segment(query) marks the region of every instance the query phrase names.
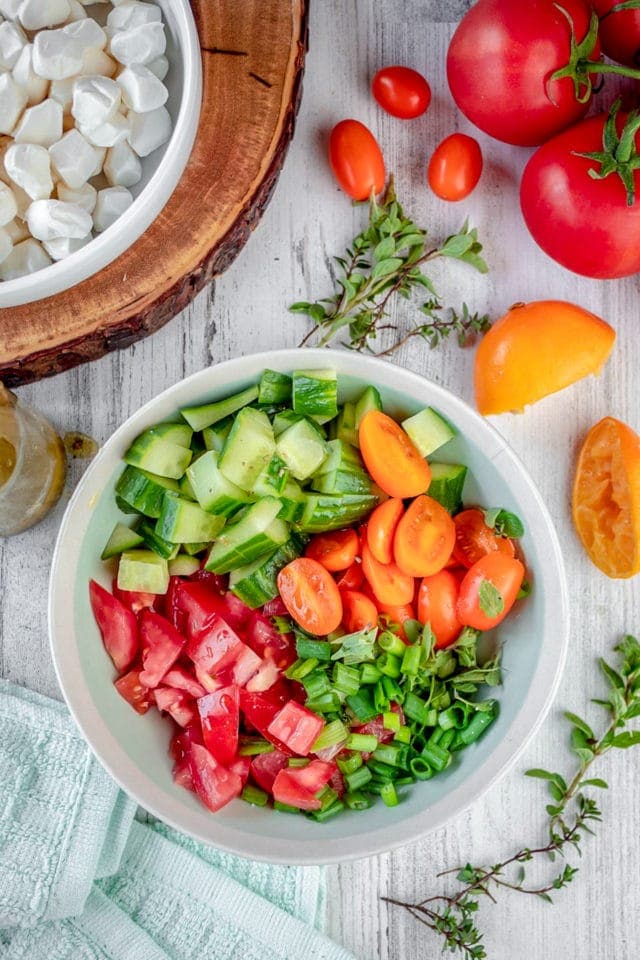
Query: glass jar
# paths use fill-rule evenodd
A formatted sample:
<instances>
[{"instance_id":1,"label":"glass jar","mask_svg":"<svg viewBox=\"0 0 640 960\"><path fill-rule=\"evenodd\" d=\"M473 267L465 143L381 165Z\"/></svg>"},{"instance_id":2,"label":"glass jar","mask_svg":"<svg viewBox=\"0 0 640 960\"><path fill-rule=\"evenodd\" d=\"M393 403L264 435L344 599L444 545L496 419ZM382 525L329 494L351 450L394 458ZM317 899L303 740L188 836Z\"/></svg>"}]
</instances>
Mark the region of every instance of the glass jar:
<instances>
[{"instance_id":1,"label":"glass jar","mask_svg":"<svg viewBox=\"0 0 640 960\"><path fill-rule=\"evenodd\" d=\"M20 532L34 525L55 505L63 490L66 474L66 458L64 446L48 421L37 412L18 403L17 398L0 383L0 536L9 536Z\"/></svg>"}]
</instances>

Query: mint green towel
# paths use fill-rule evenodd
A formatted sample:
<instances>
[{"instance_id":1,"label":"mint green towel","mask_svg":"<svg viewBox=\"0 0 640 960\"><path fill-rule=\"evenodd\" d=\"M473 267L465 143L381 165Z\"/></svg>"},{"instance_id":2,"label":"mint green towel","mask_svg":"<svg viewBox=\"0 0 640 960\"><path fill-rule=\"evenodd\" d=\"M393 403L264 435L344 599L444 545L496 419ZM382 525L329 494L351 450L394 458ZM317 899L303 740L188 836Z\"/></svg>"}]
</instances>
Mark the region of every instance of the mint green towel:
<instances>
[{"instance_id":1,"label":"mint green towel","mask_svg":"<svg viewBox=\"0 0 640 960\"><path fill-rule=\"evenodd\" d=\"M324 922L324 871L317 867L293 867L255 863L204 846L156 821L149 823L132 822L134 807L108 778L85 746L63 706L5 682L0 682L0 776L7 802L0 818L0 929L0 955L7 960L353 960L350 955L320 932Z\"/></svg>"}]
</instances>

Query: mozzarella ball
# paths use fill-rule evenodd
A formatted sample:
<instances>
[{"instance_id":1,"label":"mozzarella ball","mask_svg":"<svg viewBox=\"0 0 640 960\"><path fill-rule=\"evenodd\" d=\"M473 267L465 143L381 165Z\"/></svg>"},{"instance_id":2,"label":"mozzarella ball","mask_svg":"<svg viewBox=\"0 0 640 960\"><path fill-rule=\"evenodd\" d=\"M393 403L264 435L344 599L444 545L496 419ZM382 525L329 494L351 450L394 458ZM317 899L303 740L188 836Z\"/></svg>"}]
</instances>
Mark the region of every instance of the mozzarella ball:
<instances>
[{"instance_id":1,"label":"mozzarella ball","mask_svg":"<svg viewBox=\"0 0 640 960\"><path fill-rule=\"evenodd\" d=\"M0 227L0 263L2 263L10 254L13 248L13 242L8 232L4 228Z\"/></svg>"},{"instance_id":2,"label":"mozzarella ball","mask_svg":"<svg viewBox=\"0 0 640 960\"><path fill-rule=\"evenodd\" d=\"M0 279L7 281L29 275L51 264L51 259L39 242L32 237L15 245L10 253L0 266Z\"/></svg>"},{"instance_id":3,"label":"mozzarella ball","mask_svg":"<svg viewBox=\"0 0 640 960\"><path fill-rule=\"evenodd\" d=\"M107 19L107 27L112 35L116 32L124 30L153 22L162 22L162 12L159 6L151 3L141 2L137 0L129 0L117 5L109 13Z\"/></svg>"},{"instance_id":4,"label":"mozzarella ball","mask_svg":"<svg viewBox=\"0 0 640 960\"><path fill-rule=\"evenodd\" d=\"M156 110L141 114L131 111L128 118L131 126L128 142L139 157L146 157L170 138L172 129L171 117L164 106Z\"/></svg>"},{"instance_id":5,"label":"mozzarella ball","mask_svg":"<svg viewBox=\"0 0 640 960\"><path fill-rule=\"evenodd\" d=\"M91 215L78 205L58 200L38 200L31 204L27 211L27 224L32 235L37 239L43 241L49 241L60 237L81 239L87 237L93 227Z\"/></svg>"},{"instance_id":6,"label":"mozzarella ball","mask_svg":"<svg viewBox=\"0 0 640 960\"><path fill-rule=\"evenodd\" d=\"M36 34L34 41L33 62L33 69L39 76L52 80L59 80L79 74L82 68L84 48L79 41L65 32L66 28L56 30L43 30Z\"/></svg>"},{"instance_id":7,"label":"mozzarella ball","mask_svg":"<svg viewBox=\"0 0 640 960\"><path fill-rule=\"evenodd\" d=\"M24 0L0 0L0 13L6 18L10 20L16 20L18 17L19 9L23 1Z\"/></svg>"},{"instance_id":8,"label":"mozzarella ball","mask_svg":"<svg viewBox=\"0 0 640 960\"><path fill-rule=\"evenodd\" d=\"M79 0L68 0L70 9L69 15L67 18L67 23L74 22L87 17L88 16L84 8L80 3Z\"/></svg>"},{"instance_id":9,"label":"mozzarella ball","mask_svg":"<svg viewBox=\"0 0 640 960\"><path fill-rule=\"evenodd\" d=\"M0 68L11 71L18 59L22 50L27 43L27 38L19 24L7 21L0 24Z\"/></svg>"},{"instance_id":10,"label":"mozzarella ball","mask_svg":"<svg viewBox=\"0 0 640 960\"><path fill-rule=\"evenodd\" d=\"M93 18L87 18L67 24L62 31L69 37L73 38L81 45L83 49L101 50L105 48L107 41L107 37L105 32Z\"/></svg>"},{"instance_id":11,"label":"mozzarella ball","mask_svg":"<svg viewBox=\"0 0 640 960\"><path fill-rule=\"evenodd\" d=\"M53 99L46 99L41 103L26 110L12 134L16 143L29 143L38 144L45 147L49 147L60 139L62 135L63 107Z\"/></svg>"},{"instance_id":12,"label":"mozzarella ball","mask_svg":"<svg viewBox=\"0 0 640 960\"><path fill-rule=\"evenodd\" d=\"M63 237L55 238L49 241L44 241L43 246L46 251L55 262L63 259L76 252L87 244L93 238L89 235L83 238L71 238Z\"/></svg>"},{"instance_id":13,"label":"mozzarella ball","mask_svg":"<svg viewBox=\"0 0 640 960\"><path fill-rule=\"evenodd\" d=\"M148 69L160 80L163 81L166 77L169 71L169 62L166 56L163 55L147 64Z\"/></svg>"},{"instance_id":14,"label":"mozzarella ball","mask_svg":"<svg viewBox=\"0 0 640 960\"><path fill-rule=\"evenodd\" d=\"M102 166L103 156L77 129L72 129L50 148L49 153L53 169L69 188L77 189L83 186L94 173L98 165Z\"/></svg>"},{"instance_id":15,"label":"mozzarella ball","mask_svg":"<svg viewBox=\"0 0 640 960\"><path fill-rule=\"evenodd\" d=\"M24 89L27 95L27 106L33 106L44 100L47 95L49 87L49 81L39 76L34 72L32 60L33 52L33 44L27 44L22 51L12 70L12 76L16 84Z\"/></svg>"},{"instance_id":16,"label":"mozzarella ball","mask_svg":"<svg viewBox=\"0 0 640 960\"><path fill-rule=\"evenodd\" d=\"M48 27L52 27L65 22L70 13L70 8L68 0L23 0L18 13L19 18L24 28L28 30L37 30Z\"/></svg>"},{"instance_id":17,"label":"mozzarella ball","mask_svg":"<svg viewBox=\"0 0 640 960\"><path fill-rule=\"evenodd\" d=\"M146 67L140 64L133 64L124 69L117 78L117 82L122 91L122 99L127 107L138 113L143 113L155 110L164 105L168 98L168 91L162 82Z\"/></svg>"},{"instance_id":18,"label":"mozzarella ball","mask_svg":"<svg viewBox=\"0 0 640 960\"><path fill-rule=\"evenodd\" d=\"M120 107L121 99L121 86L113 80L102 76L79 77L75 82L73 88L73 98L71 112L79 127L89 129L98 127L112 119Z\"/></svg>"},{"instance_id":19,"label":"mozzarella ball","mask_svg":"<svg viewBox=\"0 0 640 960\"><path fill-rule=\"evenodd\" d=\"M0 134L10 134L18 122L27 103L28 98L26 90L22 87L17 85L10 73L0 73Z\"/></svg>"},{"instance_id":20,"label":"mozzarella ball","mask_svg":"<svg viewBox=\"0 0 640 960\"><path fill-rule=\"evenodd\" d=\"M146 64L165 54L166 41L163 23L153 22L116 32L112 37L110 43L110 54L122 64L126 66L136 63Z\"/></svg>"},{"instance_id":21,"label":"mozzarella ball","mask_svg":"<svg viewBox=\"0 0 640 960\"><path fill-rule=\"evenodd\" d=\"M13 221L17 214L18 208L15 196L10 186L0 181L0 226L4 227L12 221Z\"/></svg>"},{"instance_id":22,"label":"mozzarella ball","mask_svg":"<svg viewBox=\"0 0 640 960\"><path fill-rule=\"evenodd\" d=\"M124 140L129 136L131 128L129 119L120 112L116 112L109 120L96 127L87 128L79 124L79 129L89 142L98 147L111 147Z\"/></svg>"},{"instance_id":23,"label":"mozzarella ball","mask_svg":"<svg viewBox=\"0 0 640 960\"><path fill-rule=\"evenodd\" d=\"M97 200L97 190L91 183L87 182L80 187L75 189L69 187L62 181L57 185L56 192L59 200L76 204L82 207L87 213L92 214Z\"/></svg>"},{"instance_id":24,"label":"mozzarella ball","mask_svg":"<svg viewBox=\"0 0 640 960\"><path fill-rule=\"evenodd\" d=\"M64 114L70 114L71 110L73 95L73 90L76 79L74 76L59 80L55 80L50 83L49 93L49 97L59 103L62 107Z\"/></svg>"},{"instance_id":25,"label":"mozzarella ball","mask_svg":"<svg viewBox=\"0 0 640 960\"><path fill-rule=\"evenodd\" d=\"M53 182L51 174L49 153L43 146L32 144L12 144L6 151L4 159L5 168L10 179L27 193L32 200L48 199L53 189Z\"/></svg>"},{"instance_id":26,"label":"mozzarella ball","mask_svg":"<svg viewBox=\"0 0 640 960\"><path fill-rule=\"evenodd\" d=\"M104 173L110 186L119 186L130 187L135 185L140 181L142 174L142 166L138 157L127 142L123 141L108 150L104 165Z\"/></svg>"},{"instance_id":27,"label":"mozzarella ball","mask_svg":"<svg viewBox=\"0 0 640 960\"><path fill-rule=\"evenodd\" d=\"M93 215L93 224L96 232L102 232L112 225L133 203L133 197L127 188L120 186L115 186L98 191L96 204Z\"/></svg>"},{"instance_id":28,"label":"mozzarella ball","mask_svg":"<svg viewBox=\"0 0 640 960\"><path fill-rule=\"evenodd\" d=\"M25 222L21 219L15 219L3 227L11 238L13 244L15 245L30 237L30 235Z\"/></svg>"},{"instance_id":29,"label":"mozzarella ball","mask_svg":"<svg viewBox=\"0 0 640 960\"><path fill-rule=\"evenodd\" d=\"M82 64L81 75L98 75L110 77L114 77L118 69L118 65L105 51L92 48L87 48L84 52Z\"/></svg>"}]
</instances>

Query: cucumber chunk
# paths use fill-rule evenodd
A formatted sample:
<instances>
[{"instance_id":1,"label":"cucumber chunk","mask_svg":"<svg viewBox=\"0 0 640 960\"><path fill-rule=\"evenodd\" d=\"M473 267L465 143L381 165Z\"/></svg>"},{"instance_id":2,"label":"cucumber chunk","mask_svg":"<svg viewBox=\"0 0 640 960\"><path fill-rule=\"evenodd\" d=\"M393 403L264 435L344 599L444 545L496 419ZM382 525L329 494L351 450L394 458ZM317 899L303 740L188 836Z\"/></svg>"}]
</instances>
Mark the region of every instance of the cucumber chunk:
<instances>
[{"instance_id":1,"label":"cucumber chunk","mask_svg":"<svg viewBox=\"0 0 640 960\"><path fill-rule=\"evenodd\" d=\"M133 508L137 512L156 519L160 513L164 496L167 489L178 492L179 488L178 483L174 480L156 475L132 466L127 466L118 481L115 488L116 498Z\"/></svg>"},{"instance_id":2,"label":"cucumber chunk","mask_svg":"<svg viewBox=\"0 0 640 960\"><path fill-rule=\"evenodd\" d=\"M364 464L358 449L350 444L341 439L335 439L327 442L328 454L316 474L324 474L336 470L345 470L360 471L364 470Z\"/></svg>"},{"instance_id":3,"label":"cucumber chunk","mask_svg":"<svg viewBox=\"0 0 640 960\"><path fill-rule=\"evenodd\" d=\"M288 428L302 419L300 415L296 414L291 410L286 409L278 412L273 419L273 429L276 439Z\"/></svg>"},{"instance_id":4,"label":"cucumber chunk","mask_svg":"<svg viewBox=\"0 0 640 960\"><path fill-rule=\"evenodd\" d=\"M166 492L156 529L158 535L174 544L210 541L220 533L225 523L225 518L204 511L200 505L194 502L186 500L171 492Z\"/></svg>"},{"instance_id":5,"label":"cucumber chunk","mask_svg":"<svg viewBox=\"0 0 640 960\"><path fill-rule=\"evenodd\" d=\"M185 475L180 480L178 484L180 495L184 498L195 502L197 499L187 472Z\"/></svg>"},{"instance_id":6,"label":"cucumber chunk","mask_svg":"<svg viewBox=\"0 0 640 960\"><path fill-rule=\"evenodd\" d=\"M134 530L121 523L117 523L114 528L101 554L101 559L106 560L139 546L143 541L143 537Z\"/></svg>"},{"instance_id":7,"label":"cucumber chunk","mask_svg":"<svg viewBox=\"0 0 640 960\"><path fill-rule=\"evenodd\" d=\"M336 438L359 449L358 432L356 428L355 411L355 403L345 403L338 413L335 429Z\"/></svg>"},{"instance_id":8,"label":"cucumber chunk","mask_svg":"<svg viewBox=\"0 0 640 960\"><path fill-rule=\"evenodd\" d=\"M274 552L249 564L231 571L229 579L229 589L248 606L255 609L278 596L277 575L284 566L300 555L302 546L291 538Z\"/></svg>"},{"instance_id":9,"label":"cucumber chunk","mask_svg":"<svg viewBox=\"0 0 640 960\"><path fill-rule=\"evenodd\" d=\"M201 553L209 547L209 542L195 542L191 543L186 543L182 544L182 549L187 555L191 556L195 556Z\"/></svg>"},{"instance_id":10,"label":"cucumber chunk","mask_svg":"<svg viewBox=\"0 0 640 960\"><path fill-rule=\"evenodd\" d=\"M408 435L422 456L427 457L444 444L454 437L455 433L448 423L432 408L428 407L402 422L402 427Z\"/></svg>"},{"instance_id":11,"label":"cucumber chunk","mask_svg":"<svg viewBox=\"0 0 640 960\"><path fill-rule=\"evenodd\" d=\"M213 450L219 453L221 452L231 429L233 425L233 417L229 416L218 422L210 426L203 429L202 434L204 445L207 450Z\"/></svg>"},{"instance_id":12,"label":"cucumber chunk","mask_svg":"<svg viewBox=\"0 0 640 960\"><path fill-rule=\"evenodd\" d=\"M186 448L160 436L155 435L152 430L147 430L138 437L125 453L123 458L126 463L160 476L177 480L181 478L190 462L192 457L192 450Z\"/></svg>"},{"instance_id":13,"label":"cucumber chunk","mask_svg":"<svg viewBox=\"0 0 640 960\"><path fill-rule=\"evenodd\" d=\"M189 425L196 431L200 431L227 417L256 400L258 396L258 387L254 385L237 394L219 401L200 406L183 408L179 411Z\"/></svg>"},{"instance_id":14,"label":"cucumber chunk","mask_svg":"<svg viewBox=\"0 0 640 960\"><path fill-rule=\"evenodd\" d=\"M190 449L193 435L193 430L187 424L171 422L162 422L151 428L146 432L152 436L156 436L171 442L179 446Z\"/></svg>"},{"instance_id":15,"label":"cucumber chunk","mask_svg":"<svg viewBox=\"0 0 640 960\"><path fill-rule=\"evenodd\" d=\"M196 499L202 508L208 513L223 516L229 516L249 502L249 494L226 478L219 469L219 455L213 450L209 450L187 469L187 476L191 484Z\"/></svg>"},{"instance_id":16,"label":"cucumber chunk","mask_svg":"<svg viewBox=\"0 0 640 960\"><path fill-rule=\"evenodd\" d=\"M278 516L279 518L289 522L295 521L302 510L303 505L305 501L305 494L300 485L296 481L289 479L279 496L282 506Z\"/></svg>"},{"instance_id":17,"label":"cucumber chunk","mask_svg":"<svg viewBox=\"0 0 640 960\"><path fill-rule=\"evenodd\" d=\"M290 403L292 395L292 378L285 374L270 369L266 369L262 374L259 386L258 401L261 404L273 404Z\"/></svg>"},{"instance_id":18,"label":"cucumber chunk","mask_svg":"<svg viewBox=\"0 0 640 960\"><path fill-rule=\"evenodd\" d=\"M229 572L235 568L250 563L285 543L289 536L289 526L283 521L276 518L281 508L281 502L274 498L264 498L248 508L241 519L227 526L211 548L205 567L209 571L220 574Z\"/></svg>"},{"instance_id":19,"label":"cucumber chunk","mask_svg":"<svg viewBox=\"0 0 640 960\"><path fill-rule=\"evenodd\" d=\"M179 576L188 577L197 572L200 567L200 561L194 557L180 553L168 562L168 570L170 576Z\"/></svg>"},{"instance_id":20,"label":"cucumber chunk","mask_svg":"<svg viewBox=\"0 0 640 960\"><path fill-rule=\"evenodd\" d=\"M301 481L305 480L315 473L327 456L328 451L326 442L318 433L314 425L306 419L301 419L283 432L278 438L276 444L276 450L278 455L284 462L294 478Z\"/></svg>"},{"instance_id":21,"label":"cucumber chunk","mask_svg":"<svg viewBox=\"0 0 640 960\"><path fill-rule=\"evenodd\" d=\"M292 378L292 406L295 413L316 419L319 423L324 423L334 418L338 414L337 397L337 375L335 370L314 370L312 371L294 371Z\"/></svg>"},{"instance_id":22,"label":"cucumber chunk","mask_svg":"<svg viewBox=\"0 0 640 960\"><path fill-rule=\"evenodd\" d=\"M169 560L177 555L179 548L177 544L170 542L159 534L157 530L157 522L153 523L150 519L144 518L140 523L138 528L143 538L146 547L165 559Z\"/></svg>"},{"instance_id":23,"label":"cucumber chunk","mask_svg":"<svg viewBox=\"0 0 640 960\"><path fill-rule=\"evenodd\" d=\"M358 493L371 494L371 481L367 473L356 468L352 470L344 468L330 471L317 476L312 480L311 488L316 491L327 494Z\"/></svg>"},{"instance_id":24,"label":"cucumber chunk","mask_svg":"<svg viewBox=\"0 0 640 960\"><path fill-rule=\"evenodd\" d=\"M300 517L296 523L296 528L304 533L315 533L342 528L362 519L378 504L376 496L363 494L346 494L338 496L319 494L307 494Z\"/></svg>"},{"instance_id":25,"label":"cucumber chunk","mask_svg":"<svg viewBox=\"0 0 640 960\"><path fill-rule=\"evenodd\" d=\"M152 551L144 550L125 551L121 556L118 570L117 583L119 589L121 590L159 594L166 594L169 584L169 575L167 561Z\"/></svg>"},{"instance_id":26,"label":"cucumber chunk","mask_svg":"<svg viewBox=\"0 0 640 960\"><path fill-rule=\"evenodd\" d=\"M220 472L230 481L245 491L251 491L258 476L272 458L276 449L276 445L271 424L267 416L262 412L250 407L245 407L237 415L219 458L218 464Z\"/></svg>"},{"instance_id":27,"label":"cucumber chunk","mask_svg":"<svg viewBox=\"0 0 640 960\"><path fill-rule=\"evenodd\" d=\"M258 476L253 487L252 492L256 497L271 496L275 496L279 497L283 491L290 477L289 471L281 458L276 455L271 460Z\"/></svg>"},{"instance_id":28,"label":"cucumber chunk","mask_svg":"<svg viewBox=\"0 0 640 960\"><path fill-rule=\"evenodd\" d=\"M430 462L431 472L431 482L427 492L429 496L436 500L451 514L459 512L462 507L462 496L467 470L465 465Z\"/></svg>"},{"instance_id":29,"label":"cucumber chunk","mask_svg":"<svg viewBox=\"0 0 640 960\"><path fill-rule=\"evenodd\" d=\"M355 405L355 427L358 431L361 422L365 415L372 410L383 411L382 401L378 390L372 386L368 386L363 393Z\"/></svg>"}]
</instances>

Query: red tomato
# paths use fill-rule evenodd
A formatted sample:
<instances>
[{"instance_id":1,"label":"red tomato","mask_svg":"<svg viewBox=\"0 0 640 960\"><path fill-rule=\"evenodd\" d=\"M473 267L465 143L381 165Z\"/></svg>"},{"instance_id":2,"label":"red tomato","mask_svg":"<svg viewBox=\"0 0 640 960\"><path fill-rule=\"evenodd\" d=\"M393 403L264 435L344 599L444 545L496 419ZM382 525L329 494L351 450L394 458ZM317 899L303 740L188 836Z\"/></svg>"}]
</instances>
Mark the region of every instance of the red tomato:
<instances>
[{"instance_id":1,"label":"red tomato","mask_svg":"<svg viewBox=\"0 0 640 960\"><path fill-rule=\"evenodd\" d=\"M305 556L319 562L327 571L338 572L347 570L355 560L358 554L359 544L358 536L355 530L347 529L315 535L310 541L305 550Z\"/></svg>"},{"instance_id":2,"label":"red tomato","mask_svg":"<svg viewBox=\"0 0 640 960\"><path fill-rule=\"evenodd\" d=\"M325 725L325 721L319 716L291 699L271 721L267 732L282 742L292 751L301 756L306 756Z\"/></svg>"},{"instance_id":3,"label":"red tomato","mask_svg":"<svg viewBox=\"0 0 640 960\"><path fill-rule=\"evenodd\" d=\"M140 673L140 679L142 683L151 688L156 687L175 662L186 644L186 640L173 626L168 620L153 611L143 610L139 619L143 669Z\"/></svg>"},{"instance_id":4,"label":"red tomato","mask_svg":"<svg viewBox=\"0 0 640 960\"><path fill-rule=\"evenodd\" d=\"M482 172L483 164L482 150L476 140L462 133L454 133L440 143L429 161L427 175L429 185L438 198L448 201L458 201L467 197L477 186Z\"/></svg>"},{"instance_id":5,"label":"red tomato","mask_svg":"<svg viewBox=\"0 0 640 960\"><path fill-rule=\"evenodd\" d=\"M480 630L488 630L498 625L508 614L515 601L526 570L520 560L495 552L483 557L468 570L461 584L456 609L456 615L462 624ZM489 595L483 598L483 589L489 584ZM492 611L490 605L494 600L498 602Z\"/></svg>"},{"instance_id":6,"label":"red tomato","mask_svg":"<svg viewBox=\"0 0 640 960\"><path fill-rule=\"evenodd\" d=\"M415 70L402 66L393 66L383 68L376 73L372 82L372 94L380 106L391 115L403 119L413 119L425 113L431 103L431 89L425 78Z\"/></svg>"},{"instance_id":7,"label":"red tomato","mask_svg":"<svg viewBox=\"0 0 640 960\"><path fill-rule=\"evenodd\" d=\"M442 570L438 573L423 579L419 589L418 600L418 620L424 624L429 623L436 638L436 648L440 649L447 646L455 640L462 629L462 625L457 615L456 608L460 587L460 583L454 574L448 570Z\"/></svg>"},{"instance_id":8,"label":"red tomato","mask_svg":"<svg viewBox=\"0 0 640 960\"><path fill-rule=\"evenodd\" d=\"M152 704L150 689L140 682L140 671L137 669L133 669L119 678L114 684L119 694L141 715L146 713Z\"/></svg>"},{"instance_id":9,"label":"red tomato","mask_svg":"<svg viewBox=\"0 0 640 960\"><path fill-rule=\"evenodd\" d=\"M500 552L512 557L516 554L513 543L510 539L498 535L486 524L484 514L480 509L471 508L462 511L454 517L455 533L456 539L451 560L456 564L469 568L483 556L492 552Z\"/></svg>"},{"instance_id":10,"label":"red tomato","mask_svg":"<svg viewBox=\"0 0 640 960\"><path fill-rule=\"evenodd\" d=\"M392 741L395 735L394 731L384 727L383 716L379 715L365 724L359 726L353 727L353 732L358 734L371 735L375 736L379 743L383 744ZM399 716L401 725L404 725L405 719L403 711L401 706L393 701L390 706L391 712L395 713Z\"/></svg>"},{"instance_id":11,"label":"red tomato","mask_svg":"<svg viewBox=\"0 0 640 960\"><path fill-rule=\"evenodd\" d=\"M327 570L315 560L304 557L296 559L283 568L277 576L277 584L280 595L291 617L305 630L316 635L326 635L337 629L342 619L342 600L337 585Z\"/></svg>"},{"instance_id":12,"label":"red tomato","mask_svg":"<svg viewBox=\"0 0 640 960\"><path fill-rule=\"evenodd\" d=\"M123 672L135 661L138 651L138 629L135 614L95 581L91 580L89 586L90 600L93 613L101 634L105 648L119 672Z\"/></svg>"},{"instance_id":13,"label":"red tomato","mask_svg":"<svg viewBox=\"0 0 640 960\"><path fill-rule=\"evenodd\" d=\"M245 635L248 644L260 657L270 659L279 667L285 668L291 665L296 659L295 647L291 633L283 634L278 631L269 618L264 615L257 609L253 614L246 628Z\"/></svg>"},{"instance_id":14,"label":"red tomato","mask_svg":"<svg viewBox=\"0 0 640 960\"><path fill-rule=\"evenodd\" d=\"M240 709L247 724L254 728L266 739L273 743L280 750L288 755L292 754L291 750L268 731L269 726L275 717L290 698L290 687L285 681L280 681L265 692L252 693L246 690L240 690Z\"/></svg>"},{"instance_id":15,"label":"red tomato","mask_svg":"<svg viewBox=\"0 0 640 960\"><path fill-rule=\"evenodd\" d=\"M365 125L354 119L346 119L337 124L330 133L329 148L329 160L331 168L341 188L355 200L367 200L372 193L376 195L382 191L385 183L385 167L382 152L374 136Z\"/></svg>"},{"instance_id":16,"label":"red tomato","mask_svg":"<svg viewBox=\"0 0 640 960\"><path fill-rule=\"evenodd\" d=\"M178 725L184 728L188 727L197 721L197 712L194 700L185 691L165 686L158 686L153 693L157 708L161 712L167 712Z\"/></svg>"},{"instance_id":17,"label":"red tomato","mask_svg":"<svg viewBox=\"0 0 640 960\"><path fill-rule=\"evenodd\" d=\"M184 729L177 730L171 739L169 748L169 752L171 756L176 762L188 757L193 743L203 744L202 732L199 720L196 720L196 722Z\"/></svg>"},{"instance_id":18,"label":"red tomato","mask_svg":"<svg viewBox=\"0 0 640 960\"><path fill-rule=\"evenodd\" d=\"M598 279L609 279L627 276L640 271L640 168L631 173L635 187L635 201L629 206L625 186L616 172L601 180L591 178L589 170L600 170L600 164L579 154L603 150L603 137L607 116L603 114L588 119L546 143L533 154L525 168L521 183L520 200L525 222L534 239L547 254L563 266L579 274ZM615 121L619 133L627 116L619 114ZM640 149L640 133L635 134L636 151Z\"/></svg>"},{"instance_id":19,"label":"red tomato","mask_svg":"<svg viewBox=\"0 0 640 960\"><path fill-rule=\"evenodd\" d=\"M240 631L247 625L253 613L252 609L237 597L230 590L223 596L223 602L225 610L224 618L234 630Z\"/></svg>"},{"instance_id":20,"label":"red tomato","mask_svg":"<svg viewBox=\"0 0 640 960\"><path fill-rule=\"evenodd\" d=\"M156 608L156 605L164 599L160 595L146 592L120 590L117 585L117 578L114 578L112 586L112 593L121 603L130 609L135 614L146 608Z\"/></svg>"},{"instance_id":21,"label":"red tomato","mask_svg":"<svg viewBox=\"0 0 640 960\"><path fill-rule=\"evenodd\" d=\"M248 779L251 766L251 758L244 756L238 756L229 764L228 769L229 771L238 775L241 781L242 787L244 787Z\"/></svg>"},{"instance_id":22,"label":"red tomato","mask_svg":"<svg viewBox=\"0 0 640 960\"><path fill-rule=\"evenodd\" d=\"M163 684L172 688L185 691L196 699L205 695L206 690L185 668L175 664L174 667L163 677Z\"/></svg>"},{"instance_id":23,"label":"red tomato","mask_svg":"<svg viewBox=\"0 0 640 960\"><path fill-rule=\"evenodd\" d=\"M273 795L275 800L305 810L319 810L322 802L316 796L329 781L333 775L336 768L335 764L319 760L314 760L305 767L282 769L277 775L273 784Z\"/></svg>"},{"instance_id":24,"label":"red tomato","mask_svg":"<svg viewBox=\"0 0 640 960\"><path fill-rule=\"evenodd\" d=\"M222 597L212 592L204 583L196 582L185 582L178 579L175 584L175 607L186 617L188 634L193 637L204 628L210 618L224 617L228 611Z\"/></svg>"},{"instance_id":25,"label":"red tomato","mask_svg":"<svg viewBox=\"0 0 640 960\"><path fill-rule=\"evenodd\" d=\"M201 722L204 744L217 761L226 766L230 765L238 751L239 729L239 686L233 684L201 698L197 701L197 707Z\"/></svg>"},{"instance_id":26,"label":"red tomato","mask_svg":"<svg viewBox=\"0 0 640 960\"><path fill-rule=\"evenodd\" d=\"M187 756L175 762L172 773L174 782L185 789L195 792L195 788L191 772L190 760Z\"/></svg>"},{"instance_id":27,"label":"red tomato","mask_svg":"<svg viewBox=\"0 0 640 960\"><path fill-rule=\"evenodd\" d=\"M288 756L279 750L275 750L271 752L258 755L251 759L251 775L258 786L269 793L271 793L273 788L273 784L279 771L287 767L288 760Z\"/></svg>"},{"instance_id":28,"label":"red tomato","mask_svg":"<svg viewBox=\"0 0 640 960\"><path fill-rule=\"evenodd\" d=\"M612 12L615 8L621 6L620 0L591 0L593 6L600 18L599 34L603 51L610 59L634 68L640 68L640 3L634 8Z\"/></svg>"},{"instance_id":29,"label":"red tomato","mask_svg":"<svg viewBox=\"0 0 640 960\"><path fill-rule=\"evenodd\" d=\"M182 579L176 576L171 576L169 583L169 587L164 599L162 611L167 618L179 632L186 633L187 627L187 615L181 607L179 593L181 587Z\"/></svg>"},{"instance_id":30,"label":"red tomato","mask_svg":"<svg viewBox=\"0 0 640 960\"><path fill-rule=\"evenodd\" d=\"M195 743L191 745L190 758L190 770L194 787L198 795L205 805L214 812L226 805L230 800L239 795L242 789L242 781L239 775L218 763L208 750L203 746Z\"/></svg>"},{"instance_id":31,"label":"red tomato","mask_svg":"<svg viewBox=\"0 0 640 960\"><path fill-rule=\"evenodd\" d=\"M554 72L566 68L570 61L572 29L578 43L584 40L589 31L592 10L588 0L531 0L524 2L509 0L478 0L461 21L450 43L447 59L447 74L450 90L457 105L473 124L496 139L522 146L538 145L585 116L591 100L591 80L579 82L577 93L572 76L553 79ZM591 49L581 64L598 60L601 53L597 33Z\"/></svg>"}]
</instances>

